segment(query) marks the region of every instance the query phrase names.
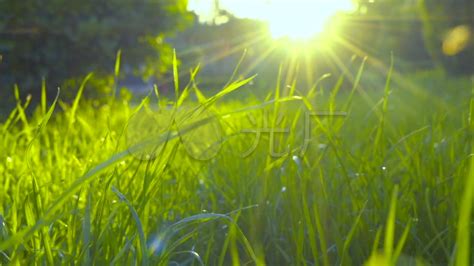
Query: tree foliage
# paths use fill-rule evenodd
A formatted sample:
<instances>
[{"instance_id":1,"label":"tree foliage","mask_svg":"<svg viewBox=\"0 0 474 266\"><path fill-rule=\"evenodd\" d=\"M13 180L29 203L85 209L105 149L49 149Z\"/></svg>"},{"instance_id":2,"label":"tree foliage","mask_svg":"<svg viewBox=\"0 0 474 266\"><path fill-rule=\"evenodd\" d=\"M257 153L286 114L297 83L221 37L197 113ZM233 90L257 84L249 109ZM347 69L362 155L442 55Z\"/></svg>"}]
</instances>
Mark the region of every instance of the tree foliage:
<instances>
[{"instance_id":1,"label":"tree foliage","mask_svg":"<svg viewBox=\"0 0 474 266\"><path fill-rule=\"evenodd\" d=\"M470 35L474 34L474 0L419 0L415 1L409 0L398 1L394 0L358 0L359 12L354 15L356 23L352 20L347 31L351 35L351 39L359 41L363 47L370 47L377 53L385 53L392 51L397 55L408 61L431 65L444 66L447 70L457 73L472 73L474 69L472 62L474 58L474 41L464 43L462 48L455 53L446 53L443 49L447 42L456 42L457 40L468 39L469 36L449 38L449 32L458 27L462 27L471 31ZM461 45L460 41L455 45Z\"/></svg>"},{"instance_id":2,"label":"tree foliage","mask_svg":"<svg viewBox=\"0 0 474 266\"><path fill-rule=\"evenodd\" d=\"M42 78L46 79L48 83L57 86L69 78L83 76L90 72L113 73L115 58L118 50L122 50L122 60L130 71L147 78L161 73L170 66L172 59L172 49L163 41L165 37L184 27L192 19L187 10L187 0L29 0L22 1L14 0L0 0L0 53L3 59L0 65L0 87L8 87L15 83L24 88L39 87Z\"/></svg>"}]
</instances>

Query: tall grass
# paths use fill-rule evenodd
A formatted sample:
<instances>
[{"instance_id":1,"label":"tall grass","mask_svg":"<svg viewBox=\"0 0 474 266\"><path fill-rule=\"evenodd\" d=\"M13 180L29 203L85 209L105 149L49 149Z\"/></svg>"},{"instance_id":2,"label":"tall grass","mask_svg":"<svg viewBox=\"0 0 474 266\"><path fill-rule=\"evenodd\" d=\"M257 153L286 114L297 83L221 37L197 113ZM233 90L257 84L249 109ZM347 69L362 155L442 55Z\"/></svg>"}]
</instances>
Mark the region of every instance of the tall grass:
<instances>
[{"instance_id":1,"label":"tall grass","mask_svg":"<svg viewBox=\"0 0 474 266\"><path fill-rule=\"evenodd\" d=\"M156 90L137 105L117 97L104 105L80 98L88 80L81 85L76 98L71 104L61 101L60 95L47 107L44 87L40 105L30 117L25 112L30 99L23 100L16 88L17 106L0 126L0 263L5 264L50 264L233 265L382 265L467 265L473 261L470 242L473 238L471 213L473 196L472 137L473 98L463 91L445 94L435 90L422 93L409 84L391 82L390 74L385 85L375 90L361 88L359 82L364 74L363 65L357 73L353 89L342 88L342 79L335 88L326 89L321 81L305 93L293 82L285 96L278 78L275 91L264 101L232 99L231 94L250 82L252 78L232 80L215 96L207 96L199 89L195 79L199 69L191 71L191 79L185 87L180 86L175 62L175 99L172 106ZM462 87L447 90L470 90Z\"/></svg>"}]
</instances>

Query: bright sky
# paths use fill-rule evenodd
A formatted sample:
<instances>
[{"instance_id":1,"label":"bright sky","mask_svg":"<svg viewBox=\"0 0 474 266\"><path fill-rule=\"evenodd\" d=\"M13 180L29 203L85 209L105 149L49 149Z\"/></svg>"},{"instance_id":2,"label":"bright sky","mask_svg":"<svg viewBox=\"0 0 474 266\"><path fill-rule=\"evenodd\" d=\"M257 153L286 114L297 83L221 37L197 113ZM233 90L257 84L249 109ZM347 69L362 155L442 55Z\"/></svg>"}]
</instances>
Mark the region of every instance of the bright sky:
<instances>
[{"instance_id":1,"label":"bright sky","mask_svg":"<svg viewBox=\"0 0 474 266\"><path fill-rule=\"evenodd\" d=\"M220 5L221 9L225 9L237 16L243 18L251 18L263 20L268 22L273 35L276 37L288 36L296 38L302 38L309 37L322 31L328 19L338 11L349 11L354 9L354 5L351 0L220 0ZM208 18L213 15L214 0L189 0L189 9L195 11L203 17Z\"/></svg>"}]
</instances>

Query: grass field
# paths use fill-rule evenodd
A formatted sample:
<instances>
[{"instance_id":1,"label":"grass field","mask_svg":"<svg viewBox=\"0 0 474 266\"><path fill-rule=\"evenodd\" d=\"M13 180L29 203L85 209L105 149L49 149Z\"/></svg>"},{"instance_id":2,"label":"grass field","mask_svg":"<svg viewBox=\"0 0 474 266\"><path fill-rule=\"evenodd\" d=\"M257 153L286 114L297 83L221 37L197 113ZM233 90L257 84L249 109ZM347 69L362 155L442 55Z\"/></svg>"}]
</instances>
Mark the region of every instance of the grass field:
<instances>
[{"instance_id":1,"label":"grass field","mask_svg":"<svg viewBox=\"0 0 474 266\"><path fill-rule=\"evenodd\" d=\"M137 105L119 97L100 103L82 98L83 86L72 103L65 103L58 99L48 105L45 93L33 115L26 115L28 100L17 94L17 106L0 127L0 264L165 265L392 265L468 265L474 261L471 244L474 235L471 210L474 192L474 162L472 150L474 103L472 82L467 78L455 78L436 73L423 73L407 77L389 71L386 84L370 88L359 86L364 80L363 68L356 74L353 88L338 83L330 88L323 88L324 80L310 90L284 86L275 78L275 88L265 100L232 97L232 93L246 86L251 78L234 80L214 96L204 95L192 80L187 86L176 79L176 100L165 99L157 93L151 94Z\"/></svg>"}]
</instances>

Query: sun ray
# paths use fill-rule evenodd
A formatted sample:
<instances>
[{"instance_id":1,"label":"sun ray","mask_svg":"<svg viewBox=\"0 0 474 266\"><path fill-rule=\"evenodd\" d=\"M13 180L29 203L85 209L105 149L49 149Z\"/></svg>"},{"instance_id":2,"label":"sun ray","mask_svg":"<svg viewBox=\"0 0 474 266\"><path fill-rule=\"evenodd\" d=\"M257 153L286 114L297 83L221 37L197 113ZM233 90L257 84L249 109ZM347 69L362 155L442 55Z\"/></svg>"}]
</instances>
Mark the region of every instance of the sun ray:
<instances>
[{"instance_id":1,"label":"sun ray","mask_svg":"<svg viewBox=\"0 0 474 266\"><path fill-rule=\"evenodd\" d=\"M249 38L249 40L241 43L234 46L230 49L226 51L219 54L213 56L213 57L206 61L203 62L206 64L213 63L217 61L221 60L233 54L238 53L239 53L245 49L245 48L250 47L254 44L255 44L265 39L265 37L263 36L257 36L253 38Z\"/></svg>"},{"instance_id":2,"label":"sun ray","mask_svg":"<svg viewBox=\"0 0 474 266\"><path fill-rule=\"evenodd\" d=\"M407 90L418 97L428 98L429 97L432 101L433 105L437 108L446 108L446 104L441 97L430 93L428 88L424 88L410 80L404 77L404 75L393 69L391 78L392 84L396 85L399 89ZM343 37L339 35L336 39L337 42L342 45L347 49L353 52L357 55L361 57L367 57L368 66L375 68L379 73L384 74L388 73L390 70L390 66L389 66L381 60L374 56L370 56L363 48L358 47ZM371 99L367 92L363 90L359 90L359 91L369 106L374 106L375 102ZM414 111L414 108L410 106L405 106L403 107ZM361 84L360 86L362 87L365 85Z\"/></svg>"},{"instance_id":3,"label":"sun ray","mask_svg":"<svg viewBox=\"0 0 474 266\"><path fill-rule=\"evenodd\" d=\"M276 49L277 45L273 43L273 44L270 45L267 50L257 57L253 61L248 67L247 65L246 71L241 74L244 76L246 76L253 72L256 67L266 59L269 57L272 52Z\"/></svg>"},{"instance_id":4,"label":"sun ray","mask_svg":"<svg viewBox=\"0 0 474 266\"><path fill-rule=\"evenodd\" d=\"M313 73L314 73L313 64L311 61L311 56L308 54L307 53L304 57L304 62L306 79L306 83L307 89L311 89L310 88L314 82Z\"/></svg>"}]
</instances>

